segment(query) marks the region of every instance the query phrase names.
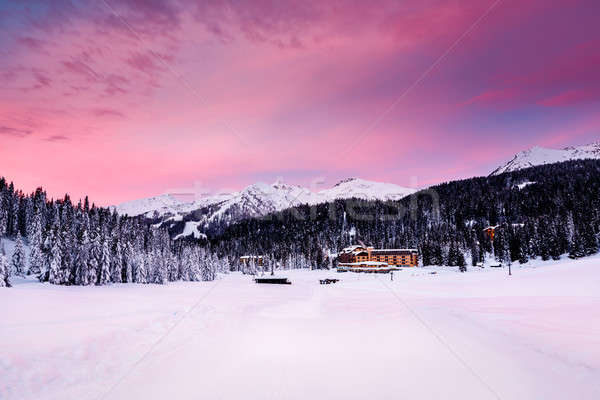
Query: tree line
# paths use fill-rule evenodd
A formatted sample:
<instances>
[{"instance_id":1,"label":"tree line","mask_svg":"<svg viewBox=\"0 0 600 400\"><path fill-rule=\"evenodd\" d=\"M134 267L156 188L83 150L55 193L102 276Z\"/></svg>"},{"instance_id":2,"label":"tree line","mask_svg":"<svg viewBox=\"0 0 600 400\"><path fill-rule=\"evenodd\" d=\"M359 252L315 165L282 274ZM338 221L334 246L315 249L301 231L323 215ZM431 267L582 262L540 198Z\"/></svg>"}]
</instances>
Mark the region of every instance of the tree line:
<instances>
[{"instance_id":1,"label":"tree line","mask_svg":"<svg viewBox=\"0 0 600 400\"><path fill-rule=\"evenodd\" d=\"M598 253L598 237L600 221L600 160L578 160L535 167L496 176L479 177L440 184L398 201L386 202L379 201L343 200L315 206L303 205L261 218L247 219L226 227L218 226L204 243L220 254L235 257L245 254L267 254L280 265L288 265L290 259L302 258L303 262L313 267L324 268L331 264L336 253L346 246L361 242L380 248L415 248L419 250L422 265L438 265L461 266L488 261L507 263L517 262L524 263L533 258L558 259L565 254L574 259ZM483 229L491 226L496 227L494 240Z\"/></svg>"},{"instance_id":2,"label":"tree line","mask_svg":"<svg viewBox=\"0 0 600 400\"><path fill-rule=\"evenodd\" d=\"M229 259L219 258L208 249L186 242L172 242L166 229L153 227L140 218L123 216L108 208L97 207L86 198L75 205L68 195L59 200L49 200L41 187L29 195L15 189L14 184L0 177L0 237L14 238L15 244L13 254L9 259L0 241L0 286L10 286L10 275L34 275L41 281L63 285L101 285L126 282L147 283L164 283L177 280L203 281L215 279L216 272L229 270ZM25 244L30 251L26 255Z\"/></svg>"}]
</instances>

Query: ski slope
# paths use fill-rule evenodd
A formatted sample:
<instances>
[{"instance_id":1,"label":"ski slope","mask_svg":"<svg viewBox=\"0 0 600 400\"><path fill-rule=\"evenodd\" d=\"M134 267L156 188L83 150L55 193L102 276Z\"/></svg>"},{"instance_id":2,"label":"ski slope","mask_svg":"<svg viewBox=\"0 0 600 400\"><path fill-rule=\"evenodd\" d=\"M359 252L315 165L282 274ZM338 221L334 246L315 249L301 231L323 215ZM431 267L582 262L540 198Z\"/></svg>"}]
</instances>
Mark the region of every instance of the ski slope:
<instances>
[{"instance_id":1,"label":"ski slope","mask_svg":"<svg viewBox=\"0 0 600 400\"><path fill-rule=\"evenodd\" d=\"M390 276L299 270L285 273L293 285L255 285L248 276L232 273L214 282L169 284L164 286L124 284L104 287L62 287L15 279L13 288L0 290L0 399L291 399L599 399L600 392L600 257L574 261L567 260L524 268L515 265L510 278L505 269L471 269L462 275L453 268L433 267L403 270ZM318 280L330 276L342 279L335 285L318 285Z\"/></svg>"}]
</instances>

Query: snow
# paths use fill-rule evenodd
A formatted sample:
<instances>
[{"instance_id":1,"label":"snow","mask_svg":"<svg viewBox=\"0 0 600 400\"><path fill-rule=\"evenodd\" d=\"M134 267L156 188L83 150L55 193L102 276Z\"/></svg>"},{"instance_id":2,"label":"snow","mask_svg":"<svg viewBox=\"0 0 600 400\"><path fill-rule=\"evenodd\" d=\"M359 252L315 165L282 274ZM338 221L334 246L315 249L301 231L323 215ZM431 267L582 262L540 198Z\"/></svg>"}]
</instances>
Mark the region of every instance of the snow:
<instances>
[{"instance_id":1,"label":"snow","mask_svg":"<svg viewBox=\"0 0 600 400\"><path fill-rule=\"evenodd\" d=\"M167 219L161 222L182 220L185 215L195 212L194 219L198 223L196 229L205 224L220 220L233 221L246 217L259 217L292 207L304 204L314 205L333 201L337 199L343 199L356 198L368 200L397 200L414 193L415 189L407 188L392 184L369 181L356 178L352 178L341 181L331 188L316 192L301 186L286 184L279 180L272 184L268 184L260 182L249 186L239 192L225 193L206 197L194 202L184 203L167 194L147 199L135 200L113 207L118 213L132 216L141 215L152 218L156 216ZM182 233L178 237L190 235ZM210 206L209 210L203 209Z\"/></svg>"},{"instance_id":2,"label":"snow","mask_svg":"<svg viewBox=\"0 0 600 400\"><path fill-rule=\"evenodd\" d=\"M168 193L155 197L130 201L113 207L119 214L133 216L149 213L156 211L160 214L170 213L174 212L175 207L182 203Z\"/></svg>"},{"instance_id":3,"label":"snow","mask_svg":"<svg viewBox=\"0 0 600 400\"><path fill-rule=\"evenodd\" d=\"M284 271L293 285L256 285L249 276L232 273L216 281L162 285L123 284L97 287L65 287L15 279L13 288L0 290L0 398L5 399L209 399L323 399L401 399L599 399L600 391L600 256L581 260L538 263L522 268L515 264L510 278L505 268L470 268L464 275L449 267L412 268L384 275L301 270ZM318 281L329 277L342 279L336 285L319 285Z\"/></svg>"},{"instance_id":4,"label":"snow","mask_svg":"<svg viewBox=\"0 0 600 400\"><path fill-rule=\"evenodd\" d=\"M16 243L14 240L9 239L5 237L0 237L0 251L4 249L5 254L10 264L13 255ZM25 252L26 260L26 265L29 266L30 253L31 251L25 240L23 240L23 248ZM12 263L11 266L12 268Z\"/></svg>"},{"instance_id":5,"label":"snow","mask_svg":"<svg viewBox=\"0 0 600 400\"><path fill-rule=\"evenodd\" d=\"M416 192L416 189L402 187L394 184L369 181L357 178L350 178L337 183L334 187L319 192L318 194L321 198L320 202L329 202L338 199L358 198L365 200L399 200Z\"/></svg>"},{"instance_id":6,"label":"snow","mask_svg":"<svg viewBox=\"0 0 600 400\"><path fill-rule=\"evenodd\" d=\"M193 235L193 237L197 239L202 238L206 238L207 236L203 233L199 232L198 229L199 222L189 221L184 224L185 225L184 229L182 233L174 237L174 240L192 235Z\"/></svg>"},{"instance_id":7,"label":"snow","mask_svg":"<svg viewBox=\"0 0 600 400\"><path fill-rule=\"evenodd\" d=\"M171 216L175 221L183 219L183 215L198 209L225 201L232 197L232 193L220 193L215 195L202 198L193 202L181 202L173 196L166 194L153 197L133 200L110 208L116 210L118 214L133 216L144 215L152 219L156 215L160 217L165 216Z\"/></svg>"},{"instance_id":8,"label":"snow","mask_svg":"<svg viewBox=\"0 0 600 400\"><path fill-rule=\"evenodd\" d=\"M528 150L523 151L514 156L514 158L502 166L496 169L491 175L498 175L502 173L513 171L534 166L554 163L579 159L600 159L600 142L574 147L568 147L561 149L552 149L536 146Z\"/></svg>"},{"instance_id":9,"label":"snow","mask_svg":"<svg viewBox=\"0 0 600 400\"><path fill-rule=\"evenodd\" d=\"M523 182L517 185L516 185L520 191L521 190L526 187L530 185L534 184L537 182L525 181L527 182Z\"/></svg>"}]
</instances>

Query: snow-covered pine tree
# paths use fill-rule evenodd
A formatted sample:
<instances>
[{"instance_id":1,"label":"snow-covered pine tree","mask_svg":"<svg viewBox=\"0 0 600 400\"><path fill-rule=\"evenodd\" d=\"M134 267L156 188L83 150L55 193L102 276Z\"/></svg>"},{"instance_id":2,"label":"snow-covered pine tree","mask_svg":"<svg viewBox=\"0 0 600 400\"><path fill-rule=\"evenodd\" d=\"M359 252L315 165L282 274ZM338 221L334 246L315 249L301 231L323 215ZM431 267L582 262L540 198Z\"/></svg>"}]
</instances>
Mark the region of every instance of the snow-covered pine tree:
<instances>
[{"instance_id":1,"label":"snow-covered pine tree","mask_svg":"<svg viewBox=\"0 0 600 400\"><path fill-rule=\"evenodd\" d=\"M211 253L206 253L201 263L202 268L201 271L201 281L210 281L214 280L215 276L215 260L213 259L214 255Z\"/></svg>"},{"instance_id":2,"label":"snow-covered pine tree","mask_svg":"<svg viewBox=\"0 0 600 400\"><path fill-rule=\"evenodd\" d=\"M167 265L168 277L168 281L175 281L180 279L179 270L179 263L175 255L170 252L166 252L164 256L166 260Z\"/></svg>"},{"instance_id":3,"label":"snow-covered pine tree","mask_svg":"<svg viewBox=\"0 0 600 400\"><path fill-rule=\"evenodd\" d=\"M458 248L457 247L456 260L456 264L459 268L459 271L462 272L466 272L467 270L465 258L463 252Z\"/></svg>"},{"instance_id":4,"label":"snow-covered pine tree","mask_svg":"<svg viewBox=\"0 0 600 400\"><path fill-rule=\"evenodd\" d=\"M582 237L584 250L586 255L592 255L597 253L599 249L598 243L598 239L591 223L584 223L584 227Z\"/></svg>"},{"instance_id":5,"label":"snow-covered pine tree","mask_svg":"<svg viewBox=\"0 0 600 400\"><path fill-rule=\"evenodd\" d=\"M113 236L113 243L110 272L111 278L111 282L116 283L121 283L123 279L123 255L121 243L118 231L114 230L111 236Z\"/></svg>"},{"instance_id":6,"label":"snow-covered pine tree","mask_svg":"<svg viewBox=\"0 0 600 400\"><path fill-rule=\"evenodd\" d=\"M143 284L147 283L147 264L148 256L143 252L141 251L135 255L134 272L133 276L133 280L135 283L139 283Z\"/></svg>"},{"instance_id":7,"label":"snow-covered pine tree","mask_svg":"<svg viewBox=\"0 0 600 400\"><path fill-rule=\"evenodd\" d=\"M26 258L22 240L20 233L17 233L16 243L15 244L15 248L12 257L12 269L14 274L18 276L23 276L26 272Z\"/></svg>"},{"instance_id":8,"label":"snow-covered pine tree","mask_svg":"<svg viewBox=\"0 0 600 400\"><path fill-rule=\"evenodd\" d=\"M479 244L475 237L471 243L470 253L471 255L471 264L472 266L476 266L480 262L479 257Z\"/></svg>"},{"instance_id":9,"label":"snow-covered pine tree","mask_svg":"<svg viewBox=\"0 0 600 400\"><path fill-rule=\"evenodd\" d=\"M36 208L32 220L32 226L29 231L30 258L29 263L30 267L28 272L36 276L39 276L43 268L44 260L43 249L42 220L41 212Z\"/></svg>"},{"instance_id":10,"label":"snow-covered pine tree","mask_svg":"<svg viewBox=\"0 0 600 400\"><path fill-rule=\"evenodd\" d=\"M7 232L8 214L6 209L3 204L3 197L1 192L0 195L0 237L6 236Z\"/></svg>"},{"instance_id":11,"label":"snow-covered pine tree","mask_svg":"<svg viewBox=\"0 0 600 400\"><path fill-rule=\"evenodd\" d=\"M133 255L134 253L132 245L130 242L127 242L124 249L123 254L123 262L125 266L124 269L124 277L123 281L129 283L133 282L133 267L134 259Z\"/></svg>"},{"instance_id":12,"label":"snow-covered pine tree","mask_svg":"<svg viewBox=\"0 0 600 400\"><path fill-rule=\"evenodd\" d=\"M86 227L82 224L80 231L78 235L78 246L76 258L76 266L75 285L89 285L90 273L89 269L90 265L90 243Z\"/></svg>"},{"instance_id":13,"label":"snow-covered pine tree","mask_svg":"<svg viewBox=\"0 0 600 400\"><path fill-rule=\"evenodd\" d=\"M64 276L62 266L63 265L62 260L61 247L58 240L54 240L53 244L51 249L50 256L49 274L48 281L53 284L64 284Z\"/></svg>"},{"instance_id":14,"label":"snow-covered pine tree","mask_svg":"<svg viewBox=\"0 0 600 400\"><path fill-rule=\"evenodd\" d=\"M99 285L105 285L110 283L110 273L111 257L108 240L103 237L101 247L101 255L99 265L99 279L97 283Z\"/></svg>"},{"instance_id":15,"label":"snow-covered pine tree","mask_svg":"<svg viewBox=\"0 0 600 400\"><path fill-rule=\"evenodd\" d=\"M10 266L5 254L4 248L0 240L0 287L11 287L9 278Z\"/></svg>"},{"instance_id":16,"label":"snow-covered pine tree","mask_svg":"<svg viewBox=\"0 0 600 400\"><path fill-rule=\"evenodd\" d=\"M94 233L90 238L90 251L87 270L88 270L88 275L87 284L90 285L99 284L100 270L100 263L102 259L103 252L99 228L96 228L90 232Z\"/></svg>"},{"instance_id":17,"label":"snow-covered pine tree","mask_svg":"<svg viewBox=\"0 0 600 400\"><path fill-rule=\"evenodd\" d=\"M569 250L569 258L574 259L580 258L585 256L585 250L583 242L578 232L576 232L570 237Z\"/></svg>"}]
</instances>

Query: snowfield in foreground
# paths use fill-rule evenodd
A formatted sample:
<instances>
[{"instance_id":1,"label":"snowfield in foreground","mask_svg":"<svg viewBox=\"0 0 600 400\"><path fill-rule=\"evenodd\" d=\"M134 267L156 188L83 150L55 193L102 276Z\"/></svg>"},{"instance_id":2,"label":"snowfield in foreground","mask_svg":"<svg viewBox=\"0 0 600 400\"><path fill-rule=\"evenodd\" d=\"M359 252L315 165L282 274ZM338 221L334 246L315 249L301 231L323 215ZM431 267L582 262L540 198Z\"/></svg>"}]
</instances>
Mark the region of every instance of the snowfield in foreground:
<instances>
[{"instance_id":1,"label":"snowfield in foreground","mask_svg":"<svg viewBox=\"0 0 600 400\"><path fill-rule=\"evenodd\" d=\"M124 284L105 287L61 287L20 280L10 289L0 289L0 399L450 399L600 399L600 257L546 264L535 268L515 268L511 278L501 269L470 270L463 275L450 268L410 269L395 273L393 283L388 275L361 275L323 271L293 271L286 274L294 284L285 286L253 284L250 277L232 273L215 282L170 284L165 286ZM338 284L318 285L324 277L341 278Z\"/></svg>"}]
</instances>

